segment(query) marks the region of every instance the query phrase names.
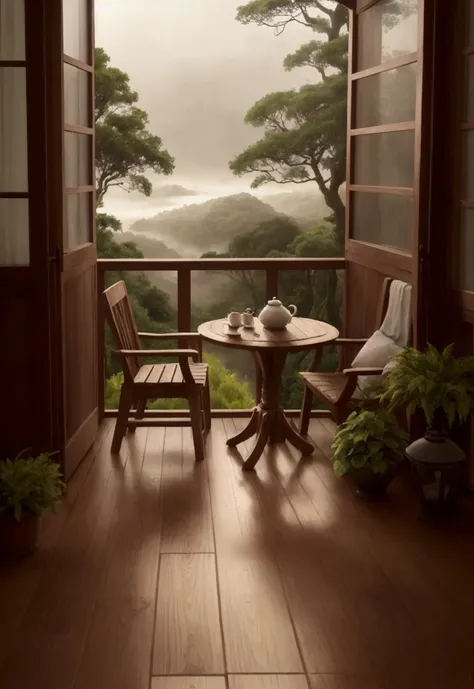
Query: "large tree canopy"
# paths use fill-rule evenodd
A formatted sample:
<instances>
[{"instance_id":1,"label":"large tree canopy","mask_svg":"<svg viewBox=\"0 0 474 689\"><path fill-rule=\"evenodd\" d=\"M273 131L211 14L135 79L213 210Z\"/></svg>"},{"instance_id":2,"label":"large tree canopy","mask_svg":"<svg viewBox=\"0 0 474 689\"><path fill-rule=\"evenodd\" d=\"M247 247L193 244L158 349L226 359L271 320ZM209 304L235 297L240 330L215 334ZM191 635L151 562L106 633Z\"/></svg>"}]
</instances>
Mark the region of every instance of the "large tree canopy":
<instances>
[{"instance_id":1,"label":"large tree canopy","mask_svg":"<svg viewBox=\"0 0 474 689\"><path fill-rule=\"evenodd\" d=\"M302 66L311 66L317 70L319 77L318 83L303 86L302 89L268 94L258 101L246 115L246 122L263 130L263 137L237 156L230 164L231 170L237 175L257 173L251 185L255 188L274 181L279 184L300 184L315 182L334 215L337 241L342 244L344 233L345 209L338 190L345 181L346 137L347 52L347 32L348 12L344 6L324 0L313 0L297 2L290 0L253 0L238 9L237 19L243 23L254 22L261 25L272 26L279 34L291 21L306 25L326 40L312 40L287 57L284 64L287 71Z\"/></svg>"},{"instance_id":2,"label":"large tree canopy","mask_svg":"<svg viewBox=\"0 0 474 689\"><path fill-rule=\"evenodd\" d=\"M128 191L137 190L147 196L151 193L152 185L144 173L151 172L168 175L174 170L174 160L167 150L163 149L161 139L148 131L148 114L135 105L138 101L138 94L131 89L128 75L120 70L111 66L109 57L101 47L95 50L95 85L96 89L95 110L96 136L96 182L98 207L102 204L104 196L108 189L114 186L118 186Z\"/></svg>"}]
</instances>

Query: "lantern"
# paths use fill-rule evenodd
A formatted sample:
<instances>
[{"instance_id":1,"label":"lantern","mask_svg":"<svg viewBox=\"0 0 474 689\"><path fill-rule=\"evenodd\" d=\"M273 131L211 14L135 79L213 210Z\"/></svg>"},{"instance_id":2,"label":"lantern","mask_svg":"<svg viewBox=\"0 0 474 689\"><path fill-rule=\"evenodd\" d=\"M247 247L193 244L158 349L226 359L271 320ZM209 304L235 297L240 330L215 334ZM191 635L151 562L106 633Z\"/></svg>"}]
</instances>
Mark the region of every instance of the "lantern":
<instances>
[{"instance_id":1,"label":"lantern","mask_svg":"<svg viewBox=\"0 0 474 689\"><path fill-rule=\"evenodd\" d=\"M462 449L442 432L428 430L424 437L413 442L405 451L406 456L412 463L419 487L423 515L446 515L451 513L455 510L458 500L463 466L466 456Z\"/></svg>"}]
</instances>

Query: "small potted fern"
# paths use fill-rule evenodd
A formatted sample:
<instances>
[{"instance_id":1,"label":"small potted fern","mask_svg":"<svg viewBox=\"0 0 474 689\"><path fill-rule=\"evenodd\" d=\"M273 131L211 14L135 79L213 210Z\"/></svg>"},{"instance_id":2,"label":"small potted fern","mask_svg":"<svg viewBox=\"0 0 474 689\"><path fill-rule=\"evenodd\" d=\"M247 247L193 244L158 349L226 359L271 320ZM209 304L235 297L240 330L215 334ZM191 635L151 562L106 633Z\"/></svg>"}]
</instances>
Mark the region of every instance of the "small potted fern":
<instances>
[{"instance_id":1,"label":"small potted fern","mask_svg":"<svg viewBox=\"0 0 474 689\"><path fill-rule=\"evenodd\" d=\"M474 408L474 356L454 357L453 344L440 351L430 344L424 352L407 347L395 357L393 367L384 377L385 391L381 398L388 400L390 409L404 408L410 416L417 410L423 410L427 429L423 438L418 439L407 448L406 454L415 467L421 489L423 509L440 512L452 509L456 501L462 464L466 454L447 436L454 423L465 423Z\"/></svg>"},{"instance_id":2,"label":"small potted fern","mask_svg":"<svg viewBox=\"0 0 474 689\"><path fill-rule=\"evenodd\" d=\"M24 457L18 456L13 460L0 461L0 551L2 555L15 556L29 554L35 550L38 542L42 517L46 513L53 510L59 501L65 485L62 480L60 467L48 452L35 457Z\"/></svg>"},{"instance_id":3,"label":"small potted fern","mask_svg":"<svg viewBox=\"0 0 474 689\"><path fill-rule=\"evenodd\" d=\"M397 472L399 461L403 458L403 454L408 442L408 435L398 424L394 415L386 408L381 406L376 410L361 410L352 412L336 433L332 446L333 452L332 462L335 473L338 477L346 475L353 480L357 488L357 494L361 497L373 497L384 494Z\"/></svg>"}]
</instances>

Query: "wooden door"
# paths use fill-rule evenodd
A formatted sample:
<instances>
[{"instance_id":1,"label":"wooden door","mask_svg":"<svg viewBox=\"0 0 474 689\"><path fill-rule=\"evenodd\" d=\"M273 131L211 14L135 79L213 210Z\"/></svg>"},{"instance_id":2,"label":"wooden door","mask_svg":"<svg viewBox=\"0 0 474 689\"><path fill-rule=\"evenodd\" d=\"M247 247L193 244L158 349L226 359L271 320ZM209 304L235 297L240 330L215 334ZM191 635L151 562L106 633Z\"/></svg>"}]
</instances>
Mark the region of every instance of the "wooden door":
<instances>
[{"instance_id":1,"label":"wooden door","mask_svg":"<svg viewBox=\"0 0 474 689\"><path fill-rule=\"evenodd\" d=\"M345 321L348 336L365 336L371 334L376 326L377 302L385 277L397 278L412 284L414 337L415 344L423 342L425 335L424 309L422 293L427 224L423 216L423 197L427 176L422 151L427 135L424 95L426 91L424 58L425 44L425 21L424 0L412 0L397 12L397 5L386 0L357 0L355 11L351 13L349 57L348 142L346 237L346 296Z\"/></svg>"},{"instance_id":2,"label":"wooden door","mask_svg":"<svg viewBox=\"0 0 474 689\"><path fill-rule=\"evenodd\" d=\"M54 130L52 138L56 145L52 158L57 162L51 171L53 180L51 206L57 231L54 238L57 261L52 283L56 306L56 318L55 322L58 356L61 361L57 379L59 440L63 453L66 479L72 473L94 441L98 426L97 315L97 266L95 224L94 109L94 55L93 0L55 0L55 16L52 15L52 34L61 40L60 60L52 59L51 104L61 104L56 110L57 116L50 121ZM60 203L57 198L57 188L62 190Z\"/></svg>"}]
</instances>

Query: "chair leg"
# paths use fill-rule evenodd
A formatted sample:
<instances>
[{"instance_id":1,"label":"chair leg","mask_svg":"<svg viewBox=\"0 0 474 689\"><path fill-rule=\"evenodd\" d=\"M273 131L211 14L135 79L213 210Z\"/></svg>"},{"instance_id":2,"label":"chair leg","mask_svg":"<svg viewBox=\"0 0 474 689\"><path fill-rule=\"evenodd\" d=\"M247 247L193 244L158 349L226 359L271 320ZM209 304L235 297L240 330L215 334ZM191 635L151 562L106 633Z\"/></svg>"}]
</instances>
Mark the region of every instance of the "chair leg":
<instances>
[{"instance_id":1,"label":"chair leg","mask_svg":"<svg viewBox=\"0 0 474 689\"><path fill-rule=\"evenodd\" d=\"M144 397L138 401L134 417L137 421L143 419L147 401ZM136 424L131 421L128 425L129 431L133 433L136 431Z\"/></svg>"},{"instance_id":2,"label":"chair leg","mask_svg":"<svg viewBox=\"0 0 474 689\"><path fill-rule=\"evenodd\" d=\"M203 397L204 419L204 426L206 431L209 431L211 427L211 410L210 389L209 382L208 380L203 392Z\"/></svg>"},{"instance_id":3,"label":"chair leg","mask_svg":"<svg viewBox=\"0 0 474 689\"><path fill-rule=\"evenodd\" d=\"M197 391L192 393L189 397L190 416L195 452L195 457L196 461L202 461L204 458L204 447L202 429L202 413L201 396L200 392Z\"/></svg>"},{"instance_id":4,"label":"chair leg","mask_svg":"<svg viewBox=\"0 0 474 689\"><path fill-rule=\"evenodd\" d=\"M302 408L300 416L300 427L299 431L301 435L307 435L309 427L310 416L312 405L313 398L313 394L311 390L306 386L305 386L302 405Z\"/></svg>"},{"instance_id":5,"label":"chair leg","mask_svg":"<svg viewBox=\"0 0 474 689\"><path fill-rule=\"evenodd\" d=\"M131 387L125 384L122 387L121 391L118 414L113 437L111 451L115 454L120 452L121 444L126 432L128 423L129 414L133 401L133 391Z\"/></svg>"}]
</instances>

